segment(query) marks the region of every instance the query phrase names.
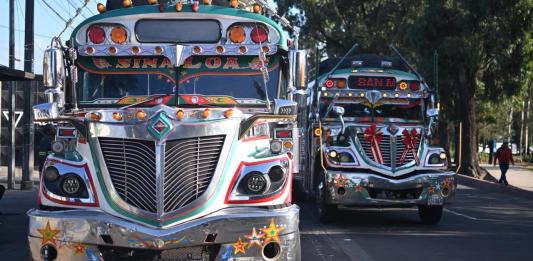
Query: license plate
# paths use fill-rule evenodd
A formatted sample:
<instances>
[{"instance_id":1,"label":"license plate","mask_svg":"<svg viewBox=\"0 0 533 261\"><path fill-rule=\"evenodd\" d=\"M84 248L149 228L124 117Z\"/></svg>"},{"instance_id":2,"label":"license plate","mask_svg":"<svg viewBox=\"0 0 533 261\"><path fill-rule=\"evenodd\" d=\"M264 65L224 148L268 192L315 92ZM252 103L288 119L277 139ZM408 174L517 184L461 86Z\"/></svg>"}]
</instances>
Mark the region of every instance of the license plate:
<instances>
[{"instance_id":1,"label":"license plate","mask_svg":"<svg viewBox=\"0 0 533 261\"><path fill-rule=\"evenodd\" d=\"M437 194L432 194L428 200L428 205L443 205L443 197Z\"/></svg>"}]
</instances>

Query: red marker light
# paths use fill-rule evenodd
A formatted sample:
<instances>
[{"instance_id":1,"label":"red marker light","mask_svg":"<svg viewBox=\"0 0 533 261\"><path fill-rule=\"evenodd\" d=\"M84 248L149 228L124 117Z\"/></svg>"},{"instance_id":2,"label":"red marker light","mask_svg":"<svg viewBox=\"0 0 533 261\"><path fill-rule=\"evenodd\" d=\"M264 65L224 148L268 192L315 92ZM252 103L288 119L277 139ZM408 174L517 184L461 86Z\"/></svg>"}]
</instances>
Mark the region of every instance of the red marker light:
<instances>
[{"instance_id":1,"label":"red marker light","mask_svg":"<svg viewBox=\"0 0 533 261\"><path fill-rule=\"evenodd\" d=\"M260 27L256 27L258 28L254 28L251 33L251 38L254 43L262 43L267 41L268 39L268 33L265 28Z\"/></svg>"},{"instance_id":2,"label":"red marker light","mask_svg":"<svg viewBox=\"0 0 533 261\"><path fill-rule=\"evenodd\" d=\"M100 44L104 42L106 37L104 29L99 26L94 26L90 27L87 34L90 41L95 44Z\"/></svg>"},{"instance_id":3,"label":"red marker light","mask_svg":"<svg viewBox=\"0 0 533 261\"><path fill-rule=\"evenodd\" d=\"M325 82L325 86L328 88L332 88L334 85L334 81L330 79Z\"/></svg>"},{"instance_id":4,"label":"red marker light","mask_svg":"<svg viewBox=\"0 0 533 261\"><path fill-rule=\"evenodd\" d=\"M413 91L417 91L420 90L420 82L418 81L411 81L410 85L410 89Z\"/></svg>"}]
</instances>

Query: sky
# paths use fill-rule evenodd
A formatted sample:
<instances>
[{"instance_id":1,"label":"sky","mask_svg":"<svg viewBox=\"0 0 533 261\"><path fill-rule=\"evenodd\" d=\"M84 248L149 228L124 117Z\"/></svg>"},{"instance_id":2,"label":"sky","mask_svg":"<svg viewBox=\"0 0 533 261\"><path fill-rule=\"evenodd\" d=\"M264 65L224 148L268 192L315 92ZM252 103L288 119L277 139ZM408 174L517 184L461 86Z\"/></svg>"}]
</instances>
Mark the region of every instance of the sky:
<instances>
[{"instance_id":1,"label":"sky","mask_svg":"<svg viewBox=\"0 0 533 261\"><path fill-rule=\"evenodd\" d=\"M67 20L74 16L77 8L81 7L86 0L35 0L35 38L34 71L38 74L42 74L42 64L43 52L50 44L52 37L56 36L64 29L66 24L63 20ZM18 60L14 63L17 69L23 70L24 64L24 40L25 0L14 0L15 4L15 56ZM9 47L9 0L0 0L0 65L9 66ZM69 38L72 31L77 25L86 19L98 13L96 6L98 2L105 3L105 0L89 0L87 7L82 9L81 15L77 17L69 28L62 34L61 39L63 42ZM48 3L59 14L56 14L44 3ZM276 6L272 0L268 0L269 4L274 7Z\"/></svg>"},{"instance_id":2,"label":"sky","mask_svg":"<svg viewBox=\"0 0 533 261\"><path fill-rule=\"evenodd\" d=\"M63 19L67 20L75 15L76 9L83 5L85 0L35 0L35 44L34 65L35 73L42 74L42 62L43 52L50 43L53 36L57 36L65 26L65 22L60 18L50 9L44 4L47 3L54 8ZM15 62L16 68L22 70L24 66L24 40L25 0L14 0L15 4L15 57L19 60ZM8 66L9 62L8 58L9 54L9 0L0 0L0 65ZM98 13L96 8L97 0L90 0L86 8L83 9L80 16L74 20L72 27L67 28L61 37L63 42L69 38L73 28L78 24L85 20L84 16L88 18Z\"/></svg>"}]
</instances>

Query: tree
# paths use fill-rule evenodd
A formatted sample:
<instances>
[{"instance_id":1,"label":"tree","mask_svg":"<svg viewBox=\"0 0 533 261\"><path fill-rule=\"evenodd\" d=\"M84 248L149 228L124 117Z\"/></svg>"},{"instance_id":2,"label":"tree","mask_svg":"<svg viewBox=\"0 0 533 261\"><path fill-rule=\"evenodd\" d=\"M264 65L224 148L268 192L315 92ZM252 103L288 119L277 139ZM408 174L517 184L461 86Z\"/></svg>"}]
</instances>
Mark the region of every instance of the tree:
<instances>
[{"instance_id":1,"label":"tree","mask_svg":"<svg viewBox=\"0 0 533 261\"><path fill-rule=\"evenodd\" d=\"M486 100L500 101L518 91L521 83L520 72L524 64L524 47L533 22L532 15L533 4L531 0L510 0L506 1L490 0L481 1L471 0L414 0L376 1L326 0L322 1L306 0L278 0L280 12L287 14L302 30L303 42L306 47L318 44L323 46L329 55L334 56L342 55L355 42L361 43L364 50L376 50L388 43L396 43L407 57L411 58L422 75L431 75L433 52L438 49L440 59L439 70L442 103L444 124L455 126L462 121L464 138L459 172L483 179L485 173L479 166L477 158L477 147L476 108L479 102Z\"/></svg>"}]
</instances>

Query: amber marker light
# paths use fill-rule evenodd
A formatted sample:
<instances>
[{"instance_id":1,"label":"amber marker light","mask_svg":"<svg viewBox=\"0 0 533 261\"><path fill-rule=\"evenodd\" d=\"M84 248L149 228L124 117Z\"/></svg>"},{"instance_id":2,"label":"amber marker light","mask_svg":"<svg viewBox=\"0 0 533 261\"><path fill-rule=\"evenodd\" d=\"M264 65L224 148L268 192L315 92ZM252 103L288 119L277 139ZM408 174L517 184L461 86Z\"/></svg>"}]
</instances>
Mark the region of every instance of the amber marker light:
<instances>
[{"instance_id":1,"label":"amber marker light","mask_svg":"<svg viewBox=\"0 0 533 261\"><path fill-rule=\"evenodd\" d=\"M123 6L127 8L131 7L132 5L132 1L130 0L123 0Z\"/></svg>"},{"instance_id":2,"label":"amber marker light","mask_svg":"<svg viewBox=\"0 0 533 261\"><path fill-rule=\"evenodd\" d=\"M104 4L100 3L97 4L97 9L99 13L104 13L106 10L106 8Z\"/></svg>"},{"instance_id":3,"label":"amber marker light","mask_svg":"<svg viewBox=\"0 0 533 261\"><path fill-rule=\"evenodd\" d=\"M233 109L229 109L224 112L224 116L225 118L229 118L233 116L234 112Z\"/></svg>"},{"instance_id":4,"label":"amber marker light","mask_svg":"<svg viewBox=\"0 0 533 261\"><path fill-rule=\"evenodd\" d=\"M181 12L183 8L183 4L181 2L177 2L179 3L176 3L175 8L177 12Z\"/></svg>"},{"instance_id":5,"label":"amber marker light","mask_svg":"<svg viewBox=\"0 0 533 261\"><path fill-rule=\"evenodd\" d=\"M123 118L122 113L118 112L113 112L112 117L113 115L113 119L115 119L117 121L121 121Z\"/></svg>"},{"instance_id":6,"label":"amber marker light","mask_svg":"<svg viewBox=\"0 0 533 261\"><path fill-rule=\"evenodd\" d=\"M158 1L156 0L149 0L147 1L150 5L154 5L157 4Z\"/></svg>"},{"instance_id":7,"label":"amber marker light","mask_svg":"<svg viewBox=\"0 0 533 261\"><path fill-rule=\"evenodd\" d=\"M109 54L114 55L118 52L117 51L116 47L109 47L108 52L109 50Z\"/></svg>"},{"instance_id":8,"label":"amber marker light","mask_svg":"<svg viewBox=\"0 0 533 261\"><path fill-rule=\"evenodd\" d=\"M256 13L260 13L262 11L262 7L258 4L257 3L253 5L253 12Z\"/></svg>"},{"instance_id":9,"label":"amber marker light","mask_svg":"<svg viewBox=\"0 0 533 261\"><path fill-rule=\"evenodd\" d=\"M185 115L184 111L183 110L179 110L176 112L176 116L177 120L181 121L182 120L184 119Z\"/></svg>"},{"instance_id":10,"label":"amber marker light","mask_svg":"<svg viewBox=\"0 0 533 261\"><path fill-rule=\"evenodd\" d=\"M361 97L365 97L365 93L361 92L360 95Z\"/></svg>"},{"instance_id":11,"label":"amber marker light","mask_svg":"<svg viewBox=\"0 0 533 261\"><path fill-rule=\"evenodd\" d=\"M101 119L101 115L100 113L92 112L93 113L89 113L85 116L89 119L93 121L100 121Z\"/></svg>"},{"instance_id":12,"label":"amber marker light","mask_svg":"<svg viewBox=\"0 0 533 261\"><path fill-rule=\"evenodd\" d=\"M239 47L239 51L242 55L243 54L247 53L248 50L246 46L241 46Z\"/></svg>"},{"instance_id":13,"label":"amber marker light","mask_svg":"<svg viewBox=\"0 0 533 261\"><path fill-rule=\"evenodd\" d=\"M270 48L267 46L263 46L262 48L263 52L268 53L270 52Z\"/></svg>"},{"instance_id":14,"label":"amber marker light","mask_svg":"<svg viewBox=\"0 0 533 261\"><path fill-rule=\"evenodd\" d=\"M237 8L239 4L239 1L237 0L231 0L230 2L230 6L233 8Z\"/></svg>"},{"instance_id":15,"label":"amber marker light","mask_svg":"<svg viewBox=\"0 0 533 261\"><path fill-rule=\"evenodd\" d=\"M315 128L314 133L315 136L318 137L322 135L322 129L320 128Z\"/></svg>"},{"instance_id":16,"label":"amber marker light","mask_svg":"<svg viewBox=\"0 0 533 261\"><path fill-rule=\"evenodd\" d=\"M111 39L114 43L119 44L124 44L127 40L127 32L123 27L119 26L116 26L112 29L111 34Z\"/></svg>"},{"instance_id":17,"label":"amber marker light","mask_svg":"<svg viewBox=\"0 0 533 261\"><path fill-rule=\"evenodd\" d=\"M246 35L244 28L240 26L234 26L229 29L229 37L232 43L241 43L245 41Z\"/></svg>"},{"instance_id":18,"label":"amber marker light","mask_svg":"<svg viewBox=\"0 0 533 261\"><path fill-rule=\"evenodd\" d=\"M142 111L144 110L139 110L138 112L137 110L136 117L138 120L142 120L146 119L147 115L146 112Z\"/></svg>"},{"instance_id":19,"label":"amber marker light","mask_svg":"<svg viewBox=\"0 0 533 261\"><path fill-rule=\"evenodd\" d=\"M134 48L133 46L131 50L133 55L134 54L136 55L140 53L140 48L136 46L134 46Z\"/></svg>"},{"instance_id":20,"label":"amber marker light","mask_svg":"<svg viewBox=\"0 0 533 261\"><path fill-rule=\"evenodd\" d=\"M94 53L94 48L92 47L87 47L85 51L86 51L86 53L90 55Z\"/></svg>"},{"instance_id":21,"label":"amber marker light","mask_svg":"<svg viewBox=\"0 0 533 261\"><path fill-rule=\"evenodd\" d=\"M202 118L205 119L209 118L211 114L211 110L209 109L205 109L202 113Z\"/></svg>"},{"instance_id":22,"label":"amber marker light","mask_svg":"<svg viewBox=\"0 0 533 261\"><path fill-rule=\"evenodd\" d=\"M285 148L286 149L292 149L294 145L292 141L287 141L283 144Z\"/></svg>"},{"instance_id":23,"label":"amber marker light","mask_svg":"<svg viewBox=\"0 0 533 261\"><path fill-rule=\"evenodd\" d=\"M216 51L219 55L220 54L224 53L224 47L222 46L218 46L216 47Z\"/></svg>"},{"instance_id":24,"label":"amber marker light","mask_svg":"<svg viewBox=\"0 0 533 261\"><path fill-rule=\"evenodd\" d=\"M203 0L203 4L206 5L211 5L211 2L213 1L209 0Z\"/></svg>"},{"instance_id":25,"label":"amber marker light","mask_svg":"<svg viewBox=\"0 0 533 261\"><path fill-rule=\"evenodd\" d=\"M193 53L196 54L200 54L202 50L202 48L198 46L195 46L193 49Z\"/></svg>"},{"instance_id":26,"label":"amber marker light","mask_svg":"<svg viewBox=\"0 0 533 261\"><path fill-rule=\"evenodd\" d=\"M403 81L401 82L400 82L399 86L401 90L405 90L409 87L407 83L408 82Z\"/></svg>"},{"instance_id":27,"label":"amber marker light","mask_svg":"<svg viewBox=\"0 0 533 261\"><path fill-rule=\"evenodd\" d=\"M163 53L163 51L162 47L158 46L156 46L154 50L155 52L155 54L159 55Z\"/></svg>"},{"instance_id":28,"label":"amber marker light","mask_svg":"<svg viewBox=\"0 0 533 261\"><path fill-rule=\"evenodd\" d=\"M338 80L337 83L337 88L338 88L342 89L346 87L346 80L342 79L340 80Z\"/></svg>"}]
</instances>

